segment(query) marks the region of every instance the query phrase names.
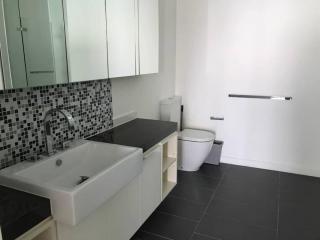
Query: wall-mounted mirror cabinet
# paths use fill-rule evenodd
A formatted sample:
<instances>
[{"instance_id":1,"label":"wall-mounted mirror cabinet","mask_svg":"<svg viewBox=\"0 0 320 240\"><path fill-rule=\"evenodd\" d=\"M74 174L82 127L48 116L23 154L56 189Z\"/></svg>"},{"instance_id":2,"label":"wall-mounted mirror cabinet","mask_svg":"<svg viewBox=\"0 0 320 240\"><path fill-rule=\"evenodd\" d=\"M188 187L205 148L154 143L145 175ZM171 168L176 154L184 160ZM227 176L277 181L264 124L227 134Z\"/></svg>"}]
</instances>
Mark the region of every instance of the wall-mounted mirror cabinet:
<instances>
[{"instance_id":1,"label":"wall-mounted mirror cabinet","mask_svg":"<svg viewBox=\"0 0 320 240\"><path fill-rule=\"evenodd\" d=\"M62 0L2 0L2 5L1 14L2 18L1 41L4 78L6 88L21 88L29 86L41 86L68 82L66 54L63 8Z\"/></svg>"},{"instance_id":2,"label":"wall-mounted mirror cabinet","mask_svg":"<svg viewBox=\"0 0 320 240\"><path fill-rule=\"evenodd\" d=\"M157 73L159 68L159 0L28 0L0 0L0 39L1 49L3 84L6 89L30 87L111 78Z\"/></svg>"}]
</instances>

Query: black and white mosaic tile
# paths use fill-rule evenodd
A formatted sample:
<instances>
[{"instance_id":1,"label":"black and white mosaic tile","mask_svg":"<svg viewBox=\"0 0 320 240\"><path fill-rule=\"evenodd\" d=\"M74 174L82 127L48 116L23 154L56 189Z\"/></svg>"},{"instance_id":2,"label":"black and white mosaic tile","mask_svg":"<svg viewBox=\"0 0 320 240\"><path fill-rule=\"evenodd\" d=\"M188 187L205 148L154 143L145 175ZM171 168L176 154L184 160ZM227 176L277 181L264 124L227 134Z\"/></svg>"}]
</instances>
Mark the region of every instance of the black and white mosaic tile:
<instances>
[{"instance_id":1,"label":"black and white mosaic tile","mask_svg":"<svg viewBox=\"0 0 320 240\"><path fill-rule=\"evenodd\" d=\"M56 115L52 116L51 126L53 130L53 134L56 145L60 145L65 141L73 139L80 139L85 138L106 130L112 127L112 107L111 84L110 80L100 80L87 82L50 86L2 91L0 93L0 169L7 167L34 157L44 152L45 150L44 130L43 121L45 113L52 108L58 108L65 109L72 114L76 122L76 129L73 131L69 131L67 123L62 116Z\"/></svg>"}]
</instances>

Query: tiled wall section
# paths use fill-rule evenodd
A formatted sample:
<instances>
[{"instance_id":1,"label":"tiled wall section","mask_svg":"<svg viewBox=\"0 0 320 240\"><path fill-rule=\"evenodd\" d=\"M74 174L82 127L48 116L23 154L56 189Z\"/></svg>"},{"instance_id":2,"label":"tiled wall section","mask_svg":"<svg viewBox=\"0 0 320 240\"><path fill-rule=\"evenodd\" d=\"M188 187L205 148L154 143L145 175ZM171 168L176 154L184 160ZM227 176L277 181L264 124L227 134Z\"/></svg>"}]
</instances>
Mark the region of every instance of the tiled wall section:
<instances>
[{"instance_id":1,"label":"tiled wall section","mask_svg":"<svg viewBox=\"0 0 320 240\"><path fill-rule=\"evenodd\" d=\"M109 80L96 81L50 86L25 89L11 90L0 92L0 169L10 166L21 161L27 160L36 156L44 152L45 148L43 120L45 113L52 108L60 108L68 110L74 117L76 121L76 129L70 133L67 123L61 116L53 116L51 121L55 142L57 145L64 141L71 139L77 139L84 138L108 129L112 126L112 107L111 84Z\"/></svg>"}]
</instances>

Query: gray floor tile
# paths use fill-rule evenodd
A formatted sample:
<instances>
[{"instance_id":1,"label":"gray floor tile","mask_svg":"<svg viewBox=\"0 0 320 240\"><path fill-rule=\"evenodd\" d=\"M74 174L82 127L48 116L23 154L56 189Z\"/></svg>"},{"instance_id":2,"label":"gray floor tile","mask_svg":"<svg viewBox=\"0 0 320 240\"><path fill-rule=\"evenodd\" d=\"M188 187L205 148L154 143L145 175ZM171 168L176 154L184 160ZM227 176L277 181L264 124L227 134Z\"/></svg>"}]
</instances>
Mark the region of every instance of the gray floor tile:
<instances>
[{"instance_id":1,"label":"gray floor tile","mask_svg":"<svg viewBox=\"0 0 320 240\"><path fill-rule=\"evenodd\" d=\"M161 240L165 239L192 240L275 240L278 233L278 240L320 240L320 179L297 175L222 164L220 167L204 164L198 172L189 173L179 172L179 183L166 200L162 203L157 212L152 215L143 227L147 232L151 232L157 235L144 233L140 236L141 240ZM204 210L208 203L210 203L205 216L202 220L201 218ZM213 202L209 202L213 196ZM201 223L195 221L201 219Z\"/></svg>"},{"instance_id":2,"label":"gray floor tile","mask_svg":"<svg viewBox=\"0 0 320 240\"><path fill-rule=\"evenodd\" d=\"M222 199L230 200L247 203L266 202L277 202L279 194L279 186L277 182L273 181L269 181L265 179L264 180L260 179L260 181L247 180L248 178L242 180L238 179L232 179L229 175L229 177L222 180L222 182L217 189L215 196Z\"/></svg>"},{"instance_id":3,"label":"gray floor tile","mask_svg":"<svg viewBox=\"0 0 320 240\"><path fill-rule=\"evenodd\" d=\"M249 225L254 225L263 227L271 229L276 229L277 225L278 208L276 203L258 203L254 204L250 203L242 203L235 201L226 200L218 199L214 199L209 208L207 212L208 215L213 216L225 218L238 220L245 223Z\"/></svg>"},{"instance_id":4,"label":"gray floor tile","mask_svg":"<svg viewBox=\"0 0 320 240\"><path fill-rule=\"evenodd\" d=\"M163 212L164 212L182 217L190 219L195 221L200 220L200 219L204 212L206 205L197 203L182 199L168 196L162 203L158 208L157 210Z\"/></svg>"},{"instance_id":5,"label":"gray floor tile","mask_svg":"<svg viewBox=\"0 0 320 240\"><path fill-rule=\"evenodd\" d=\"M320 238L320 229L310 229L306 227L303 225L299 227L293 228L289 228L286 226L280 225L279 228L279 235L278 240L319 240Z\"/></svg>"},{"instance_id":6,"label":"gray floor tile","mask_svg":"<svg viewBox=\"0 0 320 240\"><path fill-rule=\"evenodd\" d=\"M140 232L138 232L129 240L168 240L168 238L166 238L159 236L144 232L138 231Z\"/></svg>"},{"instance_id":7,"label":"gray floor tile","mask_svg":"<svg viewBox=\"0 0 320 240\"><path fill-rule=\"evenodd\" d=\"M294 229L295 228L302 228L300 227L317 230L320 226L320 204L314 206L312 205L299 205L288 203L280 203L279 220L279 224L281 227Z\"/></svg>"},{"instance_id":8,"label":"gray floor tile","mask_svg":"<svg viewBox=\"0 0 320 240\"><path fill-rule=\"evenodd\" d=\"M185 184L187 184L195 188L199 187L203 187L207 188L214 189L216 188L220 181L220 179L219 178L209 177L205 175L197 174L191 172L187 172L179 171L178 174L178 182Z\"/></svg>"},{"instance_id":9,"label":"gray floor tile","mask_svg":"<svg viewBox=\"0 0 320 240\"><path fill-rule=\"evenodd\" d=\"M193 235L191 240L221 240L219 239L206 236L204 236L197 234L195 234Z\"/></svg>"},{"instance_id":10,"label":"gray floor tile","mask_svg":"<svg viewBox=\"0 0 320 240\"><path fill-rule=\"evenodd\" d=\"M166 214L155 212L146 222L142 227L141 230L148 232L149 232L175 240L186 240L190 238L193 233L194 230L196 225L196 222L180 218Z\"/></svg>"},{"instance_id":11,"label":"gray floor tile","mask_svg":"<svg viewBox=\"0 0 320 240\"><path fill-rule=\"evenodd\" d=\"M276 240L276 230L272 230L254 226L247 225L242 222L229 219L214 217L206 215L196 230L196 233L198 233L214 237L219 239L226 240Z\"/></svg>"},{"instance_id":12,"label":"gray floor tile","mask_svg":"<svg viewBox=\"0 0 320 240\"><path fill-rule=\"evenodd\" d=\"M212 189L200 187L192 187L191 185L182 183L178 183L171 193L170 194L170 195L192 201L202 204L207 204L211 197L214 192Z\"/></svg>"},{"instance_id":13,"label":"gray floor tile","mask_svg":"<svg viewBox=\"0 0 320 240\"><path fill-rule=\"evenodd\" d=\"M198 174L206 176L220 179L228 170L230 165L225 164L221 164L218 166L213 165L209 164L203 164L200 168L198 172L195 172L195 174Z\"/></svg>"},{"instance_id":14,"label":"gray floor tile","mask_svg":"<svg viewBox=\"0 0 320 240\"><path fill-rule=\"evenodd\" d=\"M305 204L309 205L310 204L317 205L320 201L320 179L312 177L297 175L285 173L280 173L280 196L281 194L280 202L289 202L297 204Z\"/></svg>"}]
</instances>

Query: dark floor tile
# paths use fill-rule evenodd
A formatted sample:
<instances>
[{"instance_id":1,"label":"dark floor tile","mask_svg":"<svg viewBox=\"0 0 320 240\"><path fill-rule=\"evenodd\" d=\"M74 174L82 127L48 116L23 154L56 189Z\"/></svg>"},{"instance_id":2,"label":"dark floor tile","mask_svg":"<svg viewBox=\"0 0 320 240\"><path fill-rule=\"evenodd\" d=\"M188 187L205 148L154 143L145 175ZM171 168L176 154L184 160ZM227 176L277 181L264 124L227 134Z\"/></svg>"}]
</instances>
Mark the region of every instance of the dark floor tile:
<instances>
[{"instance_id":1,"label":"dark floor tile","mask_svg":"<svg viewBox=\"0 0 320 240\"><path fill-rule=\"evenodd\" d=\"M278 181L275 181L273 177L269 177L259 178L250 177L236 178L234 180L230 174L229 176L224 178L218 188L217 188L215 196L222 199L231 200L248 203L263 202L277 202L279 193L279 185Z\"/></svg>"},{"instance_id":2,"label":"dark floor tile","mask_svg":"<svg viewBox=\"0 0 320 240\"><path fill-rule=\"evenodd\" d=\"M152 233L159 235L176 240L185 240L190 238L193 232L196 225L196 222L184 219L166 214L157 212L156 212L152 214L152 215L141 228L143 232L144 231Z\"/></svg>"},{"instance_id":3,"label":"dark floor tile","mask_svg":"<svg viewBox=\"0 0 320 240\"><path fill-rule=\"evenodd\" d=\"M214 237L219 239L226 240L272 240L276 239L276 231L254 226L247 225L242 222L224 218L220 218L206 215L196 230L196 233L198 233Z\"/></svg>"},{"instance_id":4,"label":"dark floor tile","mask_svg":"<svg viewBox=\"0 0 320 240\"><path fill-rule=\"evenodd\" d=\"M278 240L319 240L320 238L320 228L316 229L312 229L301 227L294 228L290 228L282 226L279 226L279 235Z\"/></svg>"},{"instance_id":5,"label":"dark floor tile","mask_svg":"<svg viewBox=\"0 0 320 240\"><path fill-rule=\"evenodd\" d=\"M169 196L173 196L177 197L196 202L202 204L207 204L211 197L213 193L213 190L208 188L198 187L191 186L188 184L186 184L178 183Z\"/></svg>"},{"instance_id":6,"label":"dark floor tile","mask_svg":"<svg viewBox=\"0 0 320 240\"><path fill-rule=\"evenodd\" d=\"M226 200L218 199L213 199L215 200L211 203L207 212L208 215L213 216L237 220L246 224L251 225L259 226L271 229L276 229L277 225L278 207L276 202L273 203L271 202L262 203L258 202L253 204L251 203L243 203L235 201Z\"/></svg>"},{"instance_id":7,"label":"dark floor tile","mask_svg":"<svg viewBox=\"0 0 320 240\"><path fill-rule=\"evenodd\" d=\"M168 238L164 238L160 236L155 235L148 233L140 231L136 233L130 240L168 240Z\"/></svg>"},{"instance_id":8,"label":"dark floor tile","mask_svg":"<svg viewBox=\"0 0 320 240\"><path fill-rule=\"evenodd\" d=\"M191 240L221 240L219 239L210 237L204 236L197 234L195 234L193 235Z\"/></svg>"},{"instance_id":9,"label":"dark floor tile","mask_svg":"<svg viewBox=\"0 0 320 240\"><path fill-rule=\"evenodd\" d=\"M232 240L239 240L243 233L243 226L237 222L233 221L230 221L222 218L212 217L206 215L202 220L197 228L195 232L198 233L214 237L214 238L218 238Z\"/></svg>"},{"instance_id":10,"label":"dark floor tile","mask_svg":"<svg viewBox=\"0 0 320 240\"><path fill-rule=\"evenodd\" d=\"M298 175L285 173L281 173L280 178L280 205L279 212L279 240L320 240L320 204L319 206L320 198L320 179L312 177Z\"/></svg>"},{"instance_id":11,"label":"dark floor tile","mask_svg":"<svg viewBox=\"0 0 320 240\"><path fill-rule=\"evenodd\" d=\"M242 238L242 240L276 240L276 230L272 230L258 227L254 226L249 226L251 227L246 227L246 229Z\"/></svg>"},{"instance_id":12,"label":"dark floor tile","mask_svg":"<svg viewBox=\"0 0 320 240\"><path fill-rule=\"evenodd\" d=\"M197 173L179 172L178 179L179 183L169 196L160 206L157 212L152 215L142 227L146 232L138 232L135 237L141 237L133 240L160 240L167 239L200 240L271 240L276 239L276 224L279 210L279 223L278 227L279 235L278 240L320 240L320 179L297 175L223 164L219 167L208 164L204 164ZM205 206L214 194L214 198L207 211L206 216L202 219L197 229L193 232L198 220L203 213Z\"/></svg>"},{"instance_id":13,"label":"dark floor tile","mask_svg":"<svg viewBox=\"0 0 320 240\"><path fill-rule=\"evenodd\" d=\"M206 163L202 165L197 173L198 174L214 178L218 178L219 179L228 171L229 165L225 164L220 164L219 166L208 164L207 165Z\"/></svg>"},{"instance_id":14,"label":"dark floor tile","mask_svg":"<svg viewBox=\"0 0 320 240\"><path fill-rule=\"evenodd\" d=\"M279 173L275 171L246 167L233 165L229 165L228 171L226 172L225 176L226 178L230 178L234 181L241 180L239 181L246 182L268 182L269 184L273 184L277 185L279 181Z\"/></svg>"},{"instance_id":15,"label":"dark floor tile","mask_svg":"<svg viewBox=\"0 0 320 240\"><path fill-rule=\"evenodd\" d=\"M279 226L286 228L299 228L318 229L320 226L320 207L319 202L317 206L307 205L299 205L287 203L280 203L279 216Z\"/></svg>"},{"instance_id":16,"label":"dark floor tile","mask_svg":"<svg viewBox=\"0 0 320 240\"><path fill-rule=\"evenodd\" d=\"M178 182L183 184L187 184L193 187L203 187L207 188L214 189L216 188L220 181L220 179L218 178L210 177L192 172L187 172L179 171L178 174Z\"/></svg>"},{"instance_id":17,"label":"dark floor tile","mask_svg":"<svg viewBox=\"0 0 320 240\"><path fill-rule=\"evenodd\" d=\"M280 202L289 202L297 204L305 204L307 205L312 204L317 205L320 201L320 179L312 177L290 174L282 173L280 175Z\"/></svg>"},{"instance_id":18,"label":"dark floor tile","mask_svg":"<svg viewBox=\"0 0 320 240\"><path fill-rule=\"evenodd\" d=\"M163 212L190 219L195 221L200 220L200 219L204 212L206 205L197 203L182 199L168 196L161 204L158 208L157 210Z\"/></svg>"}]
</instances>

